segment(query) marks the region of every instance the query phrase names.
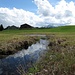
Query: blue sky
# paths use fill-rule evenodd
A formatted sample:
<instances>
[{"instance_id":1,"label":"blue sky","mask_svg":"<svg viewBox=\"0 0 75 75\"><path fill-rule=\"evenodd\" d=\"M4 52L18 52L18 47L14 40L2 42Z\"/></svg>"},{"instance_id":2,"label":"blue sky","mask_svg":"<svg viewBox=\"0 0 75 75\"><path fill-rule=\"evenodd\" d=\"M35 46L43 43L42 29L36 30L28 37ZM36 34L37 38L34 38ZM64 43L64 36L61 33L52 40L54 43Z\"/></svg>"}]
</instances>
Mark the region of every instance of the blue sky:
<instances>
[{"instance_id":1,"label":"blue sky","mask_svg":"<svg viewBox=\"0 0 75 75\"><path fill-rule=\"evenodd\" d=\"M33 0L22 0L24 1L20 0L0 0L0 7L4 7L11 8L15 7L19 9L22 9L33 12L35 13L37 9L37 7L34 3ZM61 0L48 0L50 3L51 1L51 3L53 6L58 2ZM75 0L66 0L67 2L74 1L75 1Z\"/></svg>"},{"instance_id":2,"label":"blue sky","mask_svg":"<svg viewBox=\"0 0 75 75\"><path fill-rule=\"evenodd\" d=\"M22 0L24 1L20 0L0 0L0 25L1 23L5 25L3 26L7 26L11 24L11 25L13 24L18 26L23 23L28 23L33 25L34 26L39 26L43 25L42 26L46 24L53 24L51 23L58 25L56 24L61 25L60 23L65 24L75 24L74 19L75 21L75 14L74 16L75 10L74 12L75 8L75 0Z\"/></svg>"},{"instance_id":3,"label":"blue sky","mask_svg":"<svg viewBox=\"0 0 75 75\"><path fill-rule=\"evenodd\" d=\"M20 0L0 0L0 7L6 7L11 8L15 7L19 9L22 9L30 11L35 11L36 10L36 6L32 1L34 0L22 0L24 1Z\"/></svg>"}]
</instances>

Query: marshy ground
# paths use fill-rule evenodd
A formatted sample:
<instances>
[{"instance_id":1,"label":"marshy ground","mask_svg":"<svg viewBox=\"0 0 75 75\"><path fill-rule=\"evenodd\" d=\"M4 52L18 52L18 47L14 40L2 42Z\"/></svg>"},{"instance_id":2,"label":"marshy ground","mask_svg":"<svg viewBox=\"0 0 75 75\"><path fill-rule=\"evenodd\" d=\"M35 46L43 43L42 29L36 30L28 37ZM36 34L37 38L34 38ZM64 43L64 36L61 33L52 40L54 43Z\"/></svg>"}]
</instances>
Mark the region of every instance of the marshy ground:
<instances>
[{"instance_id":1,"label":"marshy ground","mask_svg":"<svg viewBox=\"0 0 75 75\"><path fill-rule=\"evenodd\" d=\"M41 57L42 59L32 67L30 68L28 73L24 73L26 72L23 73L23 71L21 71L22 73L20 74L27 75L31 75L29 74L36 75L75 75L75 29L74 29L75 27L58 27L60 28L50 29L40 29L24 30L14 30L16 31L12 30L4 31L0 32L0 48L1 48L0 50L6 51L5 47L6 49L8 46L11 47L10 49L10 50L14 50L15 49L11 49L13 47L10 46L9 45L10 43L14 45L14 44L18 46L20 45L17 45L17 42L26 41L24 40L32 42L40 39L42 37L35 37L25 36L25 34L45 34L47 37L49 41L49 46L48 44L49 49L47 53L42 57Z\"/></svg>"},{"instance_id":2,"label":"marshy ground","mask_svg":"<svg viewBox=\"0 0 75 75\"><path fill-rule=\"evenodd\" d=\"M59 34L57 35L49 36L49 42L50 40L49 48L48 52L46 54L40 61L37 65L37 70L40 70L36 73L33 74L36 75L75 75L75 37L74 39L75 35L70 34L72 35L68 34L69 35L65 34L67 35L63 34L64 35Z\"/></svg>"}]
</instances>

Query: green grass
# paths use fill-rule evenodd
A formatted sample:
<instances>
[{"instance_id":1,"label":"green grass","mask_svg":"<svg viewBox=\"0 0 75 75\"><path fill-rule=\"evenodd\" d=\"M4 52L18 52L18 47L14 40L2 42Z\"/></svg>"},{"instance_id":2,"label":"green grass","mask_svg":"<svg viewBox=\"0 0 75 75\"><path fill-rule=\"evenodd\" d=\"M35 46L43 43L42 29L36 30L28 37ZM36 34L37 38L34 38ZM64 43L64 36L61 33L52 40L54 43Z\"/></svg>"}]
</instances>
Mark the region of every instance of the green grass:
<instances>
[{"instance_id":1,"label":"green grass","mask_svg":"<svg viewBox=\"0 0 75 75\"><path fill-rule=\"evenodd\" d=\"M62 27L58 27L49 29L50 28L42 29L33 29L17 30L5 30L0 32L0 46L3 46L1 45L6 46L3 44L7 44L11 42L12 43L11 41L17 41L26 40L30 39L31 40L35 37L29 37L24 35L29 34L46 34L48 38L49 42L51 42L55 44L56 45L50 46L49 46L50 48L47 53L37 65L37 66L34 67L36 68L33 67L29 69L29 72L34 73L31 75L35 75L35 73L38 75L50 75L48 74L55 75L74 75L75 69L75 26L60 26ZM62 41L59 45L58 41ZM37 38L36 36L35 38Z\"/></svg>"},{"instance_id":2,"label":"green grass","mask_svg":"<svg viewBox=\"0 0 75 75\"><path fill-rule=\"evenodd\" d=\"M6 30L0 31L0 42L4 41L5 42L10 41L8 40L13 40L15 38L21 39L26 38L25 35L26 34L44 34L48 35L53 34L57 35L61 36L59 35L64 36L71 36L69 37L73 36L74 38L75 32L75 26L63 26L54 28L50 28L40 29L42 28L38 29L30 29L18 30L20 29L12 30Z\"/></svg>"},{"instance_id":3,"label":"green grass","mask_svg":"<svg viewBox=\"0 0 75 75\"><path fill-rule=\"evenodd\" d=\"M0 35L2 33L11 34L15 34L13 33L17 34L21 34L25 33L23 34L27 33L25 34L30 33L39 33L43 32L41 33L48 32L75 32L75 26L60 26L62 27L49 28L44 28L34 29L30 29L18 30L20 29L12 30L5 30L1 32L0 31Z\"/></svg>"},{"instance_id":4,"label":"green grass","mask_svg":"<svg viewBox=\"0 0 75 75\"><path fill-rule=\"evenodd\" d=\"M59 27L58 27L51 29L51 31L56 32L75 32L75 26L61 26Z\"/></svg>"},{"instance_id":5,"label":"green grass","mask_svg":"<svg viewBox=\"0 0 75 75\"><path fill-rule=\"evenodd\" d=\"M6 42L8 42L15 39L19 40L24 39L28 40L27 39L27 36L24 35L29 34L43 34L50 35L54 34L60 37L62 36L65 37L63 36L75 37L75 26L60 26L62 27L51 28L47 28L43 29L45 28L41 29L43 28L37 29L30 29L18 30L20 29L12 30L6 30L0 31L0 44Z\"/></svg>"}]
</instances>

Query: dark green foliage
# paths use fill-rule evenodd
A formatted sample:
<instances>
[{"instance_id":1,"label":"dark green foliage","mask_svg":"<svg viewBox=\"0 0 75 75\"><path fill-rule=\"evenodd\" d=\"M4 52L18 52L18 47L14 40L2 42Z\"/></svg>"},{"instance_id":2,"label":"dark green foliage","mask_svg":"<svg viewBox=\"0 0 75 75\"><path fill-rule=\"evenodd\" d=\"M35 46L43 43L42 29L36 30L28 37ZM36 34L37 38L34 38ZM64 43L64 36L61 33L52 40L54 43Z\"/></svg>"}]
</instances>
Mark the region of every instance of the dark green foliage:
<instances>
[{"instance_id":1,"label":"dark green foliage","mask_svg":"<svg viewBox=\"0 0 75 75\"><path fill-rule=\"evenodd\" d=\"M2 31L4 29L2 23L0 26L0 31Z\"/></svg>"},{"instance_id":2,"label":"dark green foliage","mask_svg":"<svg viewBox=\"0 0 75 75\"><path fill-rule=\"evenodd\" d=\"M30 25L26 24L22 24L20 27L20 29L25 29L25 28L29 29L30 28L34 28Z\"/></svg>"},{"instance_id":3,"label":"dark green foliage","mask_svg":"<svg viewBox=\"0 0 75 75\"><path fill-rule=\"evenodd\" d=\"M19 29L19 28L13 25L12 26L8 26L4 29L7 30L14 30Z\"/></svg>"}]
</instances>

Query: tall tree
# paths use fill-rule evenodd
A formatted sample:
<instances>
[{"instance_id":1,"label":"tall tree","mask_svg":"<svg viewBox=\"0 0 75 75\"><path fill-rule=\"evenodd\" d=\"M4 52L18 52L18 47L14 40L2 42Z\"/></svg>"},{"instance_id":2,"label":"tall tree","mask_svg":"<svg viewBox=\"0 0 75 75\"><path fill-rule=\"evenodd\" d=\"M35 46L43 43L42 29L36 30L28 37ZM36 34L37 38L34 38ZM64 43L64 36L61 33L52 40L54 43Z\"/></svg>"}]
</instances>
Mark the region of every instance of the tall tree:
<instances>
[{"instance_id":1,"label":"tall tree","mask_svg":"<svg viewBox=\"0 0 75 75\"><path fill-rule=\"evenodd\" d=\"M0 26L0 30L1 32L4 28L2 24Z\"/></svg>"}]
</instances>

